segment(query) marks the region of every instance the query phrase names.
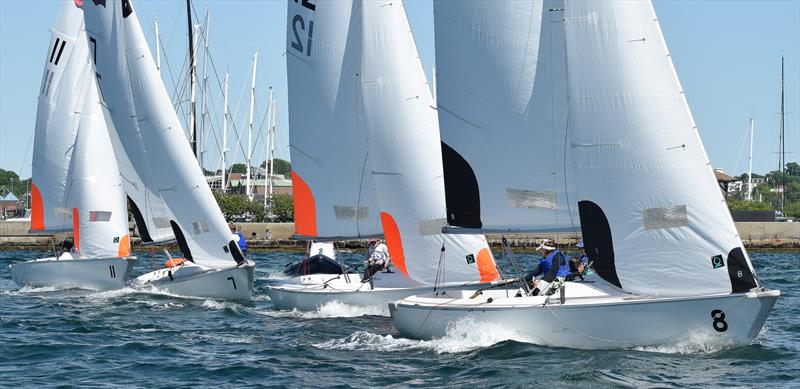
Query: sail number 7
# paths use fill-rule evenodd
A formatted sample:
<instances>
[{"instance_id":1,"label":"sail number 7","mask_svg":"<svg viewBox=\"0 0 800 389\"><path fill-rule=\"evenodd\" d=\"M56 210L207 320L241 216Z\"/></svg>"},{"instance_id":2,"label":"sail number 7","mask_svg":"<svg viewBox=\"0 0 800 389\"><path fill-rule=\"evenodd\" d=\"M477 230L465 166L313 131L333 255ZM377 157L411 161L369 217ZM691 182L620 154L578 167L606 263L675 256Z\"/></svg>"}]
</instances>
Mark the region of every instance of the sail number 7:
<instances>
[{"instance_id":1,"label":"sail number 7","mask_svg":"<svg viewBox=\"0 0 800 389\"><path fill-rule=\"evenodd\" d=\"M313 34L314 22L313 20L308 20L308 24L301 14L295 14L292 19L291 24L293 35L293 40L290 42L290 46L294 49L307 56L311 56L311 51ZM312 12L316 10L316 5L309 0L294 0L295 3L298 3ZM301 37L301 33L306 35L305 43Z\"/></svg>"}]
</instances>

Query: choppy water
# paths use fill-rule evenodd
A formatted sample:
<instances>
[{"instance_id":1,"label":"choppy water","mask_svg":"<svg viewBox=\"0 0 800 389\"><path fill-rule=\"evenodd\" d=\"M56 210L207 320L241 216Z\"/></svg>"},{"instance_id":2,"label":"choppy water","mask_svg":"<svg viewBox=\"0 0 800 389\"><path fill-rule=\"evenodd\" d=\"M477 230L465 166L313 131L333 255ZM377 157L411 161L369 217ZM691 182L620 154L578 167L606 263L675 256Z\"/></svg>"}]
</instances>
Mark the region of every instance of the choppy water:
<instances>
[{"instance_id":1,"label":"choppy water","mask_svg":"<svg viewBox=\"0 0 800 389\"><path fill-rule=\"evenodd\" d=\"M767 287L781 289L782 295L754 345L729 349L717 349L698 342L646 350L588 351L540 347L499 328L485 328L484 324L461 322L449 337L430 342L401 338L393 328L386 308L365 309L333 303L313 313L275 312L265 288L280 279L280 269L299 254L275 252L252 255L256 262L256 299L248 304L184 298L130 289L101 293L76 290L20 289L11 281L7 264L42 256L38 251L0 251L0 387L78 386L83 387L171 387L184 386L267 387L466 386L482 387L535 386L572 387L618 386L699 387L800 387L800 253L751 253L760 276ZM142 253L133 276L149 271L152 260L163 261L160 255ZM348 254L351 261L359 261L361 254Z\"/></svg>"}]
</instances>

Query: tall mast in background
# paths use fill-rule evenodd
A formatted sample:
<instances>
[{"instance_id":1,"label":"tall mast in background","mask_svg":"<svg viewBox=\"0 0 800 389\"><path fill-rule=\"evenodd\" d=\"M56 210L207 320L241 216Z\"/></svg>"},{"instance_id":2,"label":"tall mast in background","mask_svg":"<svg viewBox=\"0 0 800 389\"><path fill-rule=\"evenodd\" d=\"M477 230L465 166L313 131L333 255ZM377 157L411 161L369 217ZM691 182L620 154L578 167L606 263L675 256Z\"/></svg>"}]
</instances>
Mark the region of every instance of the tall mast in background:
<instances>
[{"instance_id":1,"label":"tall mast in background","mask_svg":"<svg viewBox=\"0 0 800 389\"><path fill-rule=\"evenodd\" d=\"M227 147L227 137L228 133L227 129L228 115L228 87L229 73L226 71L224 79L223 97L224 101L223 114L223 136L221 158L222 172L222 183L221 181L222 189L222 193L225 193L227 188L226 175L226 154L228 150Z\"/></svg>"},{"instance_id":2,"label":"tall mast in background","mask_svg":"<svg viewBox=\"0 0 800 389\"><path fill-rule=\"evenodd\" d=\"M785 215L784 211L785 203L785 142L784 119L785 115L784 104L784 58L782 54L781 61L781 82L780 87L781 91L780 114L780 134L779 157L780 187L780 209L783 217Z\"/></svg>"},{"instance_id":3,"label":"tall mast in background","mask_svg":"<svg viewBox=\"0 0 800 389\"><path fill-rule=\"evenodd\" d=\"M154 19L155 47L156 57L156 65L159 77L160 76L161 62L160 36L159 31L158 20L156 16Z\"/></svg>"},{"instance_id":4,"label":"tall mast in background","mask_svg":"<svg viewBox=\"0 0 800 389\"><path fill-rule=\"evenodd\" d=\"M251 183L251 170L252 148L253 115L254 109L256 74L258 51L255 51L253 58L253 63L250 100L249 109L248 138L246 158L246 194L249 200L253 201L253 197Z\"/></svg>"},{"instance_id":5,"label":"tall mast in background","mask_svg":"<svg viewBox=\"0 0 800 389\"><path fill-rule=\"evenodd\" d=\"M747 194L746 198L747 202L752 200L752 159L753 147L754 125L754 117L751 115L749 122L750 134L749 138L750 142L749 145L748 170Z\"/></svg>"},{"instance_id":6,"label":"tall mast in background","mask_svg":"<svg viewBox=\"0 0 800 389\"><path fill-rule=\"evenodd\" d=\"M208 118L207 97L208 70L209 44L209 36L210 24L211 10L207 9L206 20L204 35L204 48L203 79L201 99L202 112L201 113L201 127L199 135L199 147L198 160L200 165L204 170L204 165L206 131L205 123Z\"/></svg>"}]
</instances>

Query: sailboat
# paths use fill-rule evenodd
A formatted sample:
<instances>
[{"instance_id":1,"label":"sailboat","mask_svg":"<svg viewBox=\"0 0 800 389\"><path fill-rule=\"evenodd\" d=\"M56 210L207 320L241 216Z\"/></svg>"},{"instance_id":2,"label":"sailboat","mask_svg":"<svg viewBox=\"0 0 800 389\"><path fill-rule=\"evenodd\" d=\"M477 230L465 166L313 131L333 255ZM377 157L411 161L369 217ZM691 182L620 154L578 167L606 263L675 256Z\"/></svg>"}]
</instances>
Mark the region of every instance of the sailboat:
<instances>
[{"instance_id":1,"label":"sailboat","mask_svg":"<svg viewBox=\"0 0 800 389\"><path fill-rule=\"evenodd\" d=\"M245 258L234 239L195 159L157 70L131 1L84 2L84 17L95 73L107 114L114 123L111 139L138 227L144 241L150 243L177 242L183 258L166 258L165 267L137 277L136 283L181 295L238 300L246 300L252 298L254 262Z\"/></svg>"},{"instance_id":2,"label":"sailboat","mask_svg":"<svg viewBox=\"0 0 800 389\"><path fill-rule=\"evenodd\" d=\"M781 292L767 289L759 282L720 192L676 74L651 3L642 1L560 1L524 3L476 1L457 3L434 2L441 127L444 134L475 123L474 116L489 115L484 121L491 123L499 109L506 109L506 116L526 118L535 99L519 91L531 88L534 95L543 87L557 102L560 93L552 87L565 82L565 129L543 128L532 122L533 138L560 131L566 135L561 144L565 186L575 185L564 210L576 203L585 249L596 276L587 277L585 282L555 282L535 296L526 289L518 291L470 288L445 293L410 296L389 305L395 328L406 336L421 338L443 337L453 323L469 318L516 331L544 345L585 349L608 349L690 342L730 345L750 343L758 334ZM481 230L484 217L492 228L522 229L547 227L536 221L514 219L492 209L477 209L493 182L484 179L467 149L463 171L476 166L477 186L447 185L445 191L480 189L481 202L453 204L448 196L449 227ZM462 116L471 106L470 95L457 87L471 83L498 85L484 99L498 104L474 114ZM501 185L514 178L501 169L494 184ZM494 137L507 138L504 127L487 127ZM532 138L528 137L506 139L509 144ZM463 139L461 146L477 143L476 139ZM473 218L458 218L471 209ZM479 131L465 132L465 137L474 137ZM445 175L451 174L445 158Z\"/></svg>"},{"instance_id":3,"label":"sailboat","mask_svg":"<svg viewBox=\"0 0 800 389\"><path fill-rule=\"evenodd\" d=\"M296 239L323 241L385 237L392 265L389 272L380 272L365 280L362 274L310 274L292 278L270 288L270 297L278 309L312 310L333 301L357 305L382 305L402 297L443 286L496 281L499 276L483 235L444 236L441 232L445 217L440 142L435 110L402 1L383 2L354 0L343 2L288 2L287 61L289 89L289 115ZM449 278L441 276L446 267Z\"/></svg>"},{"instance_id":4,"label":"sailboat","mask_svg":"<svg viewBox=\"0 0 800 389\"><path fill-rule=\"evenodd\" d=\"M35 232L73 231L73 247L50 257L14 264L9 267L12 278L18 285L70 287L103 290L122 288L136 260L130 253L126 204L119 173L110 143L88 54L81 10L71 1L64 1L58 20L53 28L39 97L33 158L32 210L31 229Z\"/></svg>"}]
</instances>

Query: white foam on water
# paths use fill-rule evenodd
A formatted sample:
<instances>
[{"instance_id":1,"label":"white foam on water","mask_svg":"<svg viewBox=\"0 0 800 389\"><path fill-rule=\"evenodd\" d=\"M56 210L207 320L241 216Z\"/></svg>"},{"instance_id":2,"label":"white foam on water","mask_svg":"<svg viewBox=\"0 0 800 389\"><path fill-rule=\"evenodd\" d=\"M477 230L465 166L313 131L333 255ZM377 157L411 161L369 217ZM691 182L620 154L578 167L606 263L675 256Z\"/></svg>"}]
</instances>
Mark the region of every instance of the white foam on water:
<instances>
[{"instance_id":1,"label":"white foam on water","mask_svg":"<svg viewBox=\"0 0 800 389\"><path fill-rule=\"evenodd\" d=\"M75 289L72 287L58 287L52 286L40 287L24 286L16 291L16 292L20 294L24 294L43 293L53 292L62 290Z\"/></svg>"},{"instance_id":2,"label":"white foam on water","mask_svg":"<svg viewBox=\"0 0 800 389\"><path fill-rule=\"evenodd\" d=\"M136 289L127 286L120 289L111 290L107 291L98 291L87 294L86 297L93 300L103 300L116 299L128 295L140 293L140 291Z\"/></svg>"},{"instance_id":3,"label":"white foam on water","mask_svg":"<svg viewBox=\"0 0 800 389\"><path fill-rule=\"evenodd\" d=\"M438 354L467 352L488 347L503 341L512 340L529 343L538 343L534 340L526 337L513 330L509 330L494 323L482 322L468 316L451 324L448 328L446 337L429 340L416 340L404 338L396 338L391 335L380 335L362 331L358 331L343 339L336 339L313 345L318 348L349 351L354 350L361 350L385 352L392 351L423 350L430 350Z\"/></svg>"},{"instance_id":4,"label":"white foam on water","mask_svg":"<svg viewBox=\"0 0 800 389\"><path fill-rule=\"evenodd\" d=\"M232 302L215 300L210 299L206 299L201 305L201 307L213 310L222 310L229 309L235 312L239 312L240 305Z\"/></svg>"},{"instance_id":5,"label":"white foam on water","mask_svg":"<svg viewBox=\"0 0 800 389\"><path fill-rule=\"evenodd\" d=\"M337 300L334 300L323 305L312 311L300 311L296 309L289 311L269 310L259 312L272 317L289 317L310 319L331 318L346 318L366 316L379 316L390 317L388 305L382 306L366 306L345 304Z\"/></svg>"},{"instance_id":6,"label":"white foam on water","mask_svg":"<svg viewBox=\"0 0 800 389\"><path fill-rule=\"evenodd\" d=\"M264 277L257 277L257 279L270 280L284 280L293 278L283 273L283 270L273 269L271 269L266 272L266 276Z\"/></svg>"},{"instance_id":7,"label":"white foam on water","mask_svg":"<svg viewBox=\"0 0 800 389\"><path fill-rule=\"evenodd\" d=\"M704 332L692 333L689 338L671 344L635 347L633 349L639 351L670 354L712 354L735 346L734 342L730 340L720 338Z\"/></svg>"}]
</instances>

